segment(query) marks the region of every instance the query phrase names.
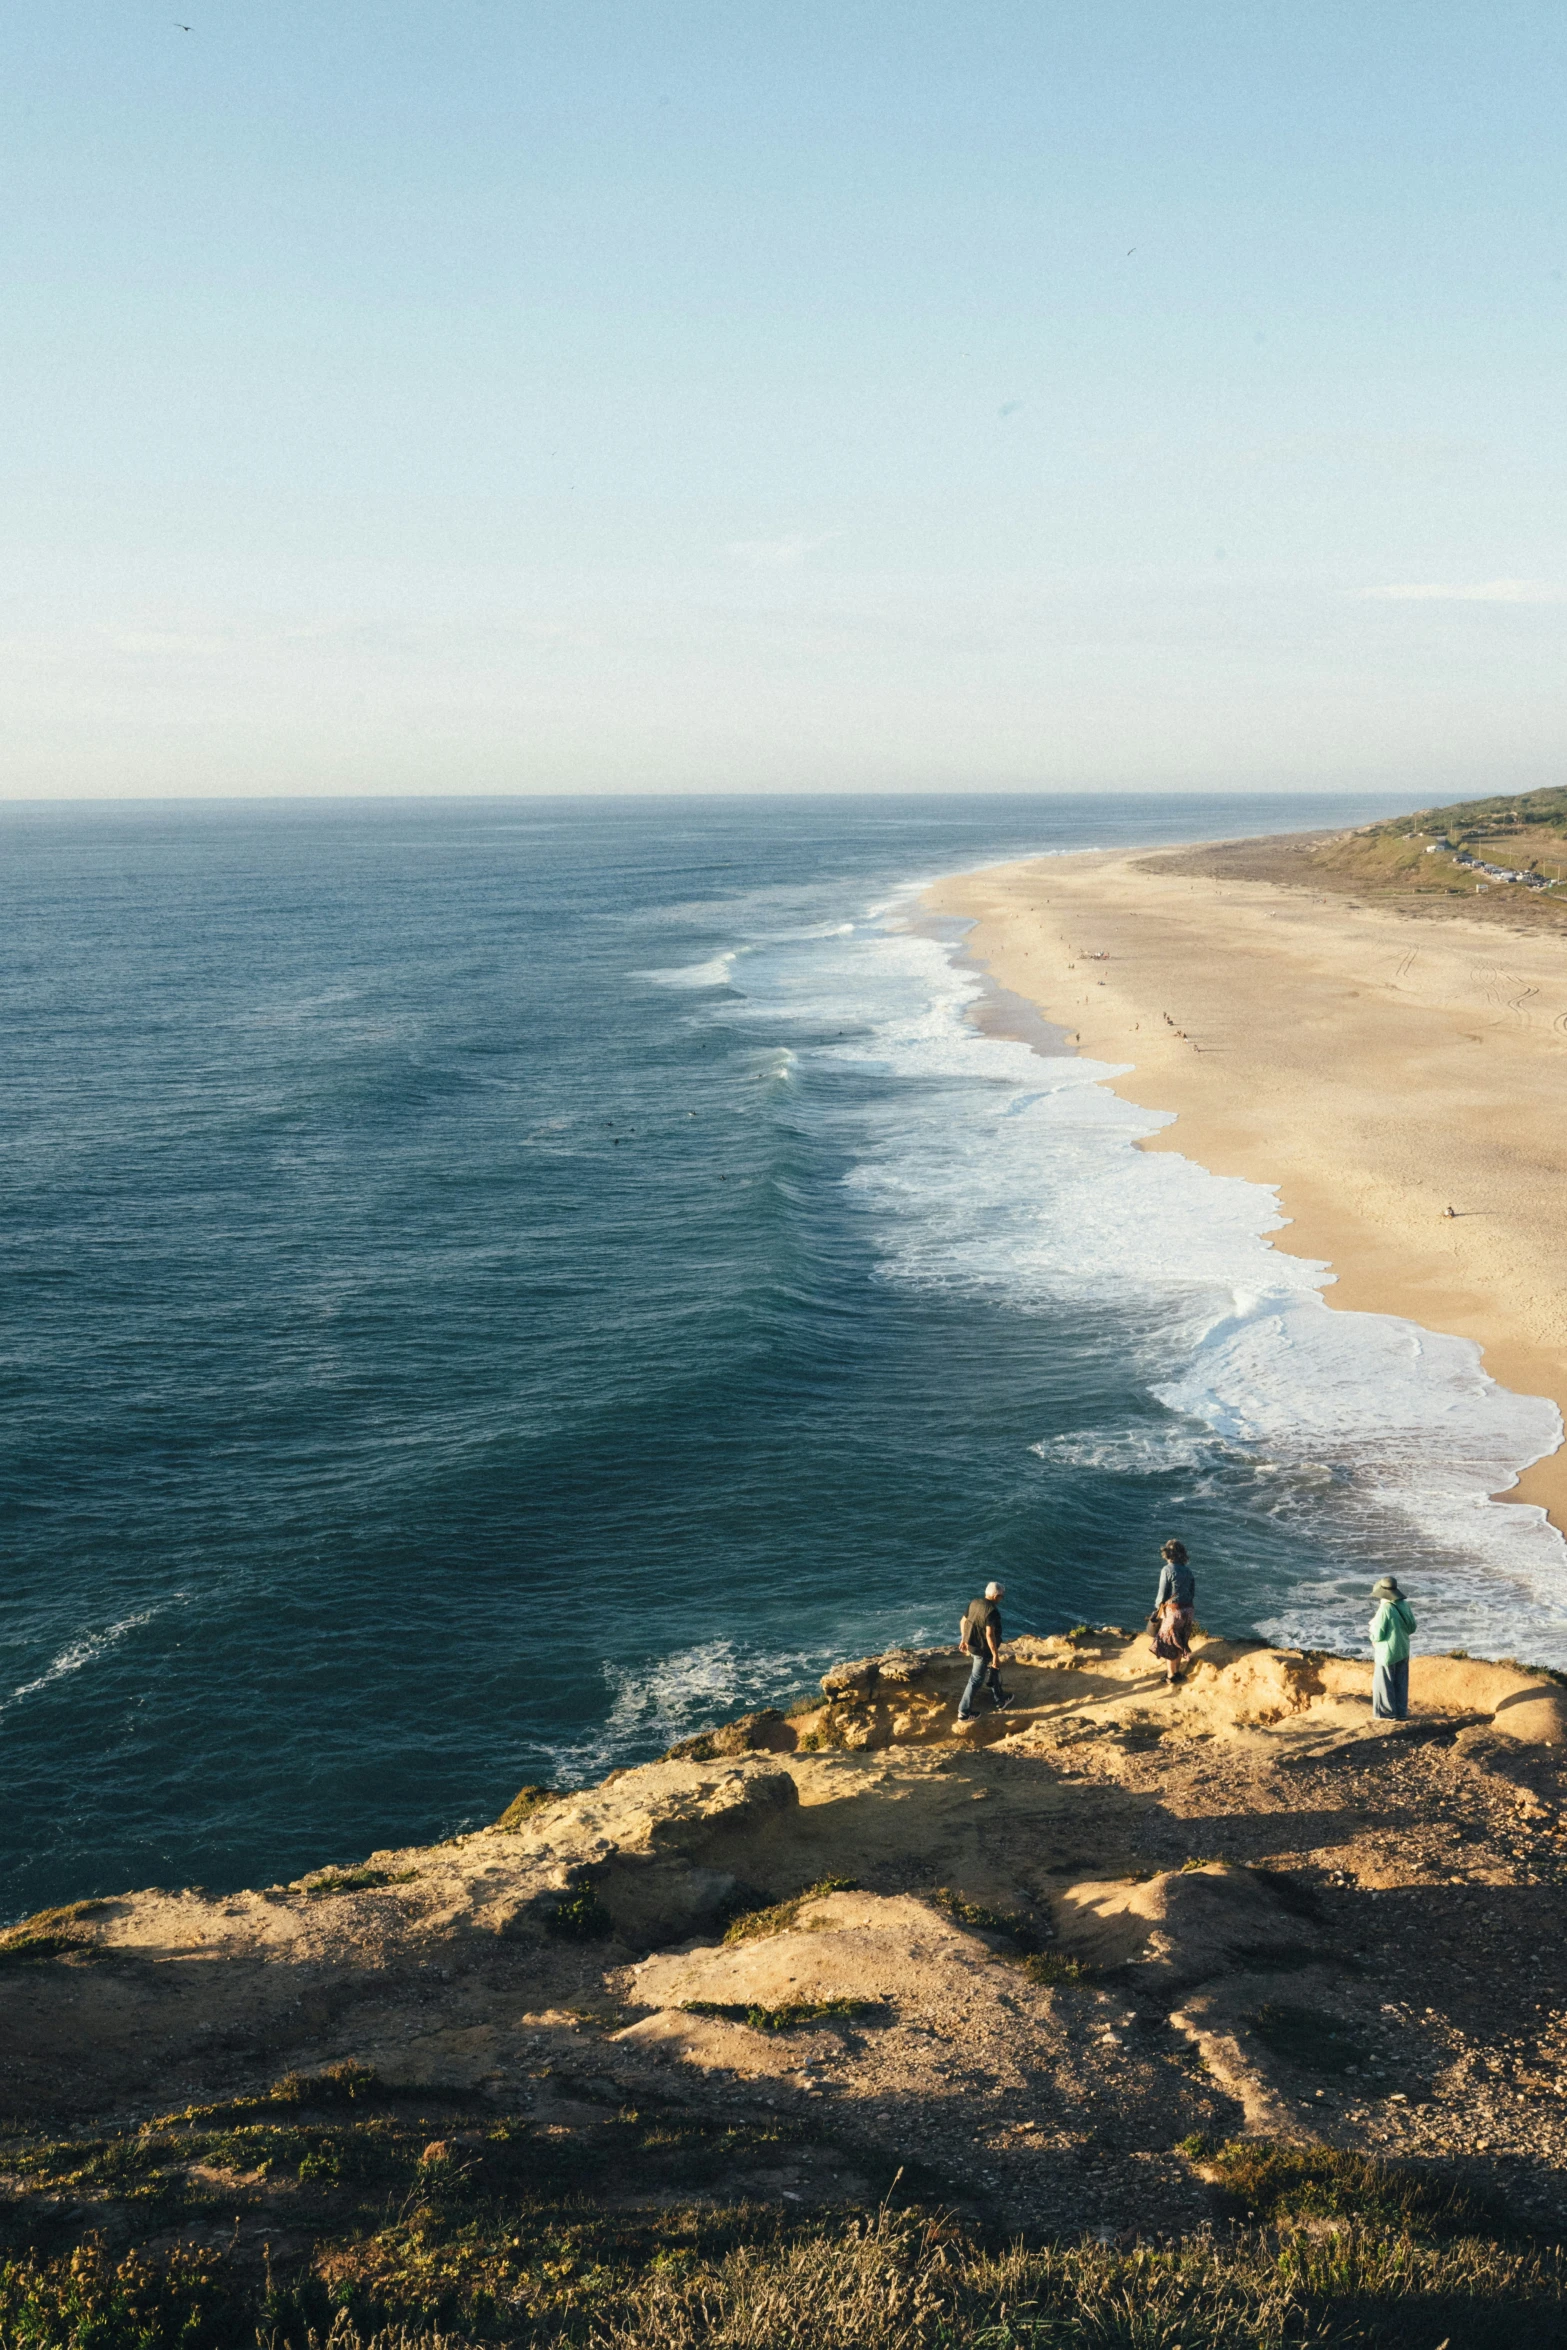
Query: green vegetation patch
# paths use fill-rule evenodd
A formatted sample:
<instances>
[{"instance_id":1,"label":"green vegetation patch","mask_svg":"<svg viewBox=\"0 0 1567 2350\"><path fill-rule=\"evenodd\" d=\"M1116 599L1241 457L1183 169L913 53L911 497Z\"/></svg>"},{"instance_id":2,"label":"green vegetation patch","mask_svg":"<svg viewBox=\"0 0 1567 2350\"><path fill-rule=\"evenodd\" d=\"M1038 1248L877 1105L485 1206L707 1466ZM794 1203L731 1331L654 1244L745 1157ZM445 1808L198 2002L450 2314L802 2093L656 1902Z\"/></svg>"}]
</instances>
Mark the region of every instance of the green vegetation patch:
<instances>
[{"instance_id":1,"label":"green vegetation patch","mask_svg":"<svg viewBox=\"0 0 1567 2350\"><path fill-rule=\"evenodd\" d=\"M13 1936L0 1944L0 1968L18 1968L42 1963L74 1954L93 1952L99 1947L84 1936L57 1933L26 1933Z\"/></svg>"},{"instance_id":2,"label":"green vegetation patch","mask_svg":"<svg viewBox=\"0 0 1567 2350\"><path fill-rule=\"evenodd\" d=\"M554 1937L572 1942L585 1943L609 1938L614 1932L614 1920L600 1900L594 1887L589 1882L561 1896L545 1917L546 1931Z\"/></svg>"},{"instance_id":3,"label":"green vegetation patch","mask_svg":"<svg viewBox=\"0 0 1567 2350\"><path fill-rule=\"evenodd\" d=\"M528 1784L521 1788L494 1824L497 1828L510 1831L522 1828L539 1810L564 1799L558 1791L536 1784Z\"/></svg>"},{"instance_id":4,"label":"green vegetation patch","mask_svg":"<svg viewBox=\"0 0 1567 2350\"><path fill-rule=\"evenodd\" d=\"M260 2313L260 2296L245 2290L247 2281L221 2252L181 2245L159 2258L137 2248L117 2259L100 2243L88 2241L65 2258L46 2259L32 2253L0 2262L0 2340L24 2350L224 2350L251 2338Z\"/></svg>"},{"instance_id":5,"label":"green vegetation patch","mask_svg":"<svg viewBox=\"0 0 1567 2350\"><path fill-rule=\"evenodd\" d=\"M1413 817L1389 820L1371 829L1380 834L1414 831L1430 834L1442 832L1455 839L1461 832L1493 837L1502 832L1527 832L1531 827L1567 833L1567 786L1553 786L1514 795L1495 795L1420 812Z\"/></svg>"},{"instance_id":6,"label":"green vegetation patch","mask_svg":"<svg viewBox=\"0 0 1567 2350\"><path fill-rule=\"evenodd\" d=\"M6 1931L6 1938L17 1935L33 1937L70 1930L83 1922L108 1913L113 1905L109 1900L100 1898L83 1900L40 1910Z\"/></svg>"},{"instance_id":7,"label":"green vegetation patch","mask_svg":"<svg viewBox=\"0 0 1567 2350\"><path fill-rule=\"evenodd\" d=\"M1369 2228L1392 2229L1413 2235L1489 2229L1496 2215L1451 2178L1404 2168L1357 2152L1324 2145L1296 2146L1243 2138L1209 2148L1200 2140L1183 2141L1182 2150L1196 2155L1209 2175L1223 2188L1236 2214L1272 2226L1287 2221L1344 2220Z\"/></svg>"},{"instance_id":8,"label":"green vegetation patch","mask_svg":"<svg viewBox=\"0 0 1567 2350\"><path fill-rule=\"evenodd\" d=\"M858 1882L850 1878L830 1877L819 1881L788 1900L745 1912L734 1918L725 1931L724 1942L729 1944L788 1931L795 1926L804 1908L814 1901L833 1893L860 1890Z\"/></svg>"},{"instance_id":9,"label":"green vegetation patch","mask_svg":"<svg viewBox=\"0 0 1567 2350\"><path fill-rule=\"evenodd\" d=\"M305 1883L303 1889L308 1899L318 1899L368 1890L374 1890L412 1882L420 1874L416 1867L397 1873L366 1867L352 1870L326 1873Z\"/></svg>"},{"instance_id":10,"label":"green vegetation patch","mask_svg":"<svg viewBox=\"0 0 1567 2350\"><path fill-rule=\"evenodd\" d=\"M1035 1952L1021 1958L1018 1963L1022 1972L1034 1983L1045 1987L1090 1984L1098 1979L1095 1971L1075 1958L1049 1952Z\"/></svg>"},{"instance_id":11,"label":"green vegetation patch","mask_svg":"<svg viewBox=\"0 0 1567 2350\"><path fill-rule=\"evenodd\" d=\"M888 2021L891 2011L888 2002L878 1999L835 1998L823 2001L795 2003L775 2008L753 2005L692 2001L681 2003L685 2013L739 2023L759 2032L778 2034L805 2027L847 2021Z\"/></svg>"},{"instance_id":12,"label":"green vegetation patch","mask_svg":"<svg viewBox=\"0 0 1567 2350\"><path fill-rule=\"evenodd\" d=\"M764 1889L742 1882L736 1882L730 1891L719 1903L712 1919L712 1930L726 1935L730 1925L772 1907L771 1895Z\"/></svg>"},{"instance_id":13,"label":"green vegetation patch","mask_svg":"<svg viewBox=\"0 0 1567 2350\"><path fill-rule=\"evenodd\" d=\"M112 1905L106 1900L90 1899L40 1910L0 1934L0 1968L28 1966L71 1955L95 1952L101 1946L77 1930L83 1923L107 1912Z\"/></svg>"},{"instance_id":14,"label":"green vegetation patch","mask_svg":"<svg viewBox=\"0 0 1567 2350\"><path fill-rule=\"evenodd\" d=\"M690 2211L682 2200L713 2193L751 2162L771 2168L805 2150L807 2134L785 2118L683 2114L654 2098L571 2132L495 2116L482 2096L375 2086L379 2107L322 2124L288 2117L295 2090L311 2105L348 2086L340 2072L281 2083L269 2098L186 2112L116 2137L9 2149L6 2165L26 2183L8 2213L9 2261L0 2262L0 2341L7 2350L255 2350L307 2350L339 2327L430 2326L489 2343L578 2341L577 2321L602 2308L633 2320L640 2281L697 2259L720 2259L739 2244L772 2244L787 2226L784 2211ZM56 2212L61 2195L99 2210L75 2252L61 2250ZM152 2238L159 2249L118 2257L127 2230ZM304 2248L287 2262L264 2248L284 2234ZM645 2192L653 2209L628 2213L618 2207L626 2193ZM222 2236L224 2252L194 2252L182 2240ZM28 2242L26 2189L44 2195Z\"/></svg>"},{"instance_id":15,"label":"green vegetation patch","mask_svg":"<svg viewBox=\"0 0 1567 2350\"><path fill-rule=\"evenodd\" d=\"M664 1751L659 1759L665 1761L686 1760L706 1763L720 1758L721 1750L716 1732L708 1731L678 1742Z\"/></svg>"},{"instance_id":16,"label":"green vegetation patch","mask_svg":"<svg viewBox=\"0 0 1567 2350\"><path fill-rule=\"evenodd\" d=\"M798 1736L795 1751L803 1754L850 1750L850 1732L867 1718L867 1700L861 1693L840 1693L832 1699L823 1699L820 1706L817 1726Z\"/></svg>"},{"instance_id":17,"label":"green vegetation patch","mask_svg":"<svg viewBox=\"0 0 1567 2350\"><path fill-rule=\"evenodd\" d=\"M393 2094L374 2069L355 2060L348 2059L334 2063L313 2074L303 2074L291 2071L274 2084L270 2094L270 2102L289 2105L333 2106L380 2099Z\"/></svg>"}]
</instances>

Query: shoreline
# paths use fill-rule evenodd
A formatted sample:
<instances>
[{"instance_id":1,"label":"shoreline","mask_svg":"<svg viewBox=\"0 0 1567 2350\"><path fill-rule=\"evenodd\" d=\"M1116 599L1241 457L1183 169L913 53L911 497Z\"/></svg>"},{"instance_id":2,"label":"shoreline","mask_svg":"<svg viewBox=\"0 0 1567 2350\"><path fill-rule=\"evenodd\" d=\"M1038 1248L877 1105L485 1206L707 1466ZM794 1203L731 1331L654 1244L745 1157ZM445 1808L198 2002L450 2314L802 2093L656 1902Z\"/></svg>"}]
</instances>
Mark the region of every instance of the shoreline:
<instances>
[{"instance_id":1,"label":"shoreline","mask_svg":"<svg viewBox=\"0 0 1567 2350\"><path fill-rule=\"evenodd\" d=\"M1137 1147L1175 1151L1211 1172L1274 1187L1288 1229L1263 1237L1282 1253L1329 1264L1323 1299L1338 1310L1386 1315L1478 1343L1487 1376L1512 1393L1546 1397L1567 1412L1567 947L1558 938L1514 934L1455 913L1436 921L1259 879L1218 879L1175 866L1192 851L1144 849L1046 856L945 877L922 893L926 914L969 921L963 957L1087 1056L1132 1066L1106 1083L1119 1097L1177 1121ZM1536 1505L1567 1536L1567 1448L1560 1442L1494 1499Z\"/></svg>"}]
</instances>

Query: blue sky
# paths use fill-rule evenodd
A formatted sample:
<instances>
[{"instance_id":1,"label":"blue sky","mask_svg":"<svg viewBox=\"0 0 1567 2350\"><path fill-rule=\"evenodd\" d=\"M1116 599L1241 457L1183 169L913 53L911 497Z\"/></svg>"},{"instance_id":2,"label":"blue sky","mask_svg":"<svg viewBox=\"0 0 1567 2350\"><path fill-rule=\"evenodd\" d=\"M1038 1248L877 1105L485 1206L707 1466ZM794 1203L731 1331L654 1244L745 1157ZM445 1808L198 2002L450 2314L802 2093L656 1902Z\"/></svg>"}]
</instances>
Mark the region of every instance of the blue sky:
<instances>
[{"instance_id":1,"label":"blue sky","mask_svg":"<svg viewBox=\"0 0 1567 2350\"><path fill-rule=\"evenodd\" d=\"M15 797L157 793L1407 785L1414 801L1558 779L1567 702L1564 406L1566 11L1542 4L1085 4L571 5L93 0L10 11L0 35L6 333L0 352L0 791Z\"/></svg>"}]
</instances>

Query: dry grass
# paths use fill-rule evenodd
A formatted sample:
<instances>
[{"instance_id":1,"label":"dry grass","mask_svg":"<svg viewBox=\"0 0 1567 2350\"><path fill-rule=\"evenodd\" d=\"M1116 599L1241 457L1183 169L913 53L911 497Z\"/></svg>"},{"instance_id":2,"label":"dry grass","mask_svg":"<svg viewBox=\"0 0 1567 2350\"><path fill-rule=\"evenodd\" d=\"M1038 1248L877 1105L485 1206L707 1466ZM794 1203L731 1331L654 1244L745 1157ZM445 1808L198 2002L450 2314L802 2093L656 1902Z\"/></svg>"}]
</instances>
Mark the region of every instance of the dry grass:
<instances>
[{"instance_id":1,"label":"dry grass","mask_svg":"<svg viewBox=\"0 0 1567 2350\"><path fill-rule=\"evenodd\" d=\"M588 2350L1305 2350L1306 2345L1389 2350L1558 2350L1567 2330L1567 2274L1559 2257L1512 2253L1475 2241L1438 2251L1402 2237L1380 2238L1356 2230L1121 2250L1091 2242L1033 2250L977 2248L947 2222L885 2212L781 2246L743 2247L710 2264L672 2259L656 2265L632 2293L582 2322L546 2332L524 2327L504 2338L533 2350L570 2342ZM360 2331L341 2317L325 2335L260 2335L257 2350L464 2350L473 2337L392 2327Z\"/></svg>"},{"instance_id":2,"label":"dry grass","mask_svg":"<svg viewBox=\"0 0 1567 2350\"><path fill-rule=\"evenodd\" d=\"M318 2350L469 2350L468 2337L396 2324L362 2332L344 2310L324 2334L312 2328L303 2338L302 2346L297 2335L274 2328L257 2332L256 2350Z\"/></svg>"},{"instance_id":3,"label":"dry grass","mask_svg":"<svg viewBox=\"0 0 1567 2350\"><path fill-rule=\"evenodd\" d=\"M304 2350L468 2350L466 2336L430 2331L398 2324L361 2332L346 2311L339 2314L325 2334L313 2329L304 2337ZM256 2333L256 2350L293 2350L300 2337L274 2328Z\"/></svg>"},{"instance_id":4,"label":"dry grass","mask_svg":"<svg viewBox=\"0 0 1567 2350\"><path fill-rule=\"evenodd\" d=\"M1567 2312L1561 2269L1478 2246L1441 2256L1409 2244L1335 2240L1121 2251L1095 2244L993 2253L974 2249L942 2225L883 2213L838 2236L799 2243L783 2251L741 2250L704 2275L651 2278L631 2315L602 2324L592 2337L595 2350L1014 2350L1272 2350L1309 2342L1377 2345L1377 2350L1429 2349L1447 2330L1456 2350L1540 2350L1561 2340Z\"/></svg>"},{"instance_id":5,"label":"dry grass","mask_svg":"<svg viewBox=\"0 0 1567 2350\"><path fill-rule=\"evenodd\" d=\"M374 2289L335 2309L319 2281L309 2297L288 2289L246 2290L221 2253L177 2249L160 2261L85 2248L65 2262L0 2262L0 2340L8 2350L411 2350L839 2350L1308 2350L1558 2350L1567 2335L1567 2264L1559 2249L1528 2251L1469 2236L1443 2245L1358 2221L1195 2236L1180 2245L1120 2247L1089 2240L1031 2248L985 2245L947 2217L881 2210L855 2219L827 2212L794 2228L753 2228L745 2241L677 2231L629 2258L610 2229L589 2244L562 2235L530 2279L453 2302L433 2267L413 2303Z\"/></svg>"}]
</instances>

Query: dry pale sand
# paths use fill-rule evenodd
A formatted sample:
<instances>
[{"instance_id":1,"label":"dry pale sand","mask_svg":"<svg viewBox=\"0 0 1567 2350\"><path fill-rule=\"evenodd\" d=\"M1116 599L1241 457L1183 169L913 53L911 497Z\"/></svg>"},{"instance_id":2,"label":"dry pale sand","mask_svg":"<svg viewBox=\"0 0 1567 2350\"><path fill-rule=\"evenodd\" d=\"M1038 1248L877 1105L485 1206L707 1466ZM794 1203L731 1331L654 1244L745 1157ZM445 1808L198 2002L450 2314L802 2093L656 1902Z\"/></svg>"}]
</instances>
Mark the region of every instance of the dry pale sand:
<instances>
[{"instance_id":1,"label":"dry pale sand","mask_svg":"<svg viewBox=\"0 0 1567 2350\"><path fill-rule=\"evenodd\" d=\"M1488 1372L1513 1391L1547 1395L1567 1412L1567 938L1515 933L1456 914L1433 920L1264 881L1220 881L1170 869L1156 854L1115 852L1042 859L952 877L928 893L931 910L976 918L968 949L998 982L1068 1029L1088 1055L1135 1066L1114 1089L1140 1106L1177 1113L1177 1123L1142 1147L1177 1150L1213 1171L1277 1186L1289 1227L1273 1244L1331 1264L1337 1282L1324 1293L1336 1307L1390 1313L1480 1342ZM1567 1532L1567 1451L1530 1467L1507 1498L1541 1503Z\"/></svg>"}]
</instances>

